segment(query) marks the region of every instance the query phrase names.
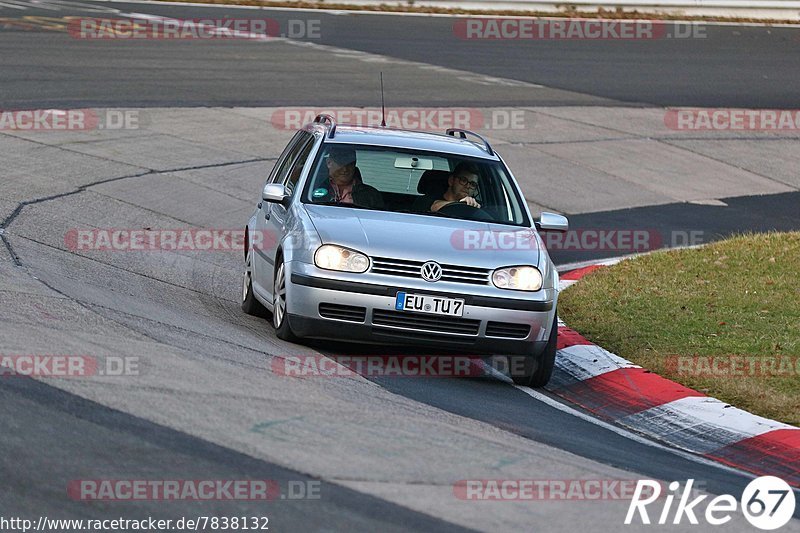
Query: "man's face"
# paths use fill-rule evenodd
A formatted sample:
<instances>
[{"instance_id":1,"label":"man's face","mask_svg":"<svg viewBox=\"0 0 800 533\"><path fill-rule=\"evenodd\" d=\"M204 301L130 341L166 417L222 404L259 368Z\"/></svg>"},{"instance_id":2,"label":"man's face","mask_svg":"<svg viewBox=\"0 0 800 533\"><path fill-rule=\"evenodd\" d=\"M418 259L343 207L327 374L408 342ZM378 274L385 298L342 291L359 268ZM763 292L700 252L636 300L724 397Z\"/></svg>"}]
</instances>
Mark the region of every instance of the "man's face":
<instances>
[{"instance_id":1,"label":"man's face","mask_svg":"<svg viewBox=\"0 0 800 533\"><path fill-rule=\"evenodd\" d=\"M467 196L476 196L478 189L478 181L479 179L477 175L465 172L463 172L457 175L454 175L449 178L449 185L455 196L459 198L463 198Z\"/></svg>"},{"instance_id":2,"label":"man's face","mask_svg":"<svg viewBox=\"0 0 800 533\"><path fill-rule=\"evenodd\" d=\"M345 164L341 164L329 156L326 161L328 169L329 175L337 185L349 185L353 180L356 163L352 162Z\"/></svg>"}]
</instances>

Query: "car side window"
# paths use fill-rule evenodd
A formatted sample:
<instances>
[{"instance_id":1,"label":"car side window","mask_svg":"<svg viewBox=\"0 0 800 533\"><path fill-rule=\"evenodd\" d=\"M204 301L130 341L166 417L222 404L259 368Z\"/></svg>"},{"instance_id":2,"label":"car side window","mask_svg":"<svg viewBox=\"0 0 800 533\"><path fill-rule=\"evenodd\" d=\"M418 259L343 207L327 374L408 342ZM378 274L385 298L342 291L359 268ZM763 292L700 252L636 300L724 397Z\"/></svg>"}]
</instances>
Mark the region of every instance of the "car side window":
<instances>
[{"instance_id":1,"label":"car side window","mask_svg":"<svg viewBox=\"0 0 800 533\"><path fill-rule=\"evenodd\" d=\"M302 134L306 132L299 131L295 134L279 157L266 183L278 183L282 181L282 176L285 175L284 171L291 162L293 158L298 145L301 143Z\"/></svg>"},{"instance_id":2,"label":"car side window","mask_svg":"<svg viewBox=\"0 0 800 533\"><path fill-rule=\"evenodd\" d=\"M297 183L302 173L303 169L314 146L314 137L310 133L304 142L299 143L300 148L299 153L291 167L288 173L284 184L289 195L293 196Z\"/></svg>"},{"instance_id":3,"label":"car side window","mask_svg":"<svg viewBox=\"0 0 800 533\"><path fill-rule=\"evenodd\" d=\"M298 155L305 146L308 138L313 138L313 135L304 131L300 131L296 137L296 141L290 151L282 162L279 169L274 176L273 183L285 183L290 170Z\"/></svg>"}]
</instances>

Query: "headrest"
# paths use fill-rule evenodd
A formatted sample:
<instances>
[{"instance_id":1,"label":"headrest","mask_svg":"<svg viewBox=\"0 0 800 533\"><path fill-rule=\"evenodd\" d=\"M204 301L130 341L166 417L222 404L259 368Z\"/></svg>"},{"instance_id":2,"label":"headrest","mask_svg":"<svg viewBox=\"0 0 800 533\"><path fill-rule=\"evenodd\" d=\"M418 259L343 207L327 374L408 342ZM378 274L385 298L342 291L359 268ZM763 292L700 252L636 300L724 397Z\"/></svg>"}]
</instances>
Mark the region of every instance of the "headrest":
<instances>
[{"instance_id":1,"label":"headrest","mask_svg":"<svg viewBox=\"0 0 800 533\"><path fill-rule=\"evenodd\" d=\"M431 169L424 172L421 177L417 187L418 192L425 195L430 194L438 196L442 196L448 188L448 179L450 174L448 171Z\"/></svg>"}]
</instances>

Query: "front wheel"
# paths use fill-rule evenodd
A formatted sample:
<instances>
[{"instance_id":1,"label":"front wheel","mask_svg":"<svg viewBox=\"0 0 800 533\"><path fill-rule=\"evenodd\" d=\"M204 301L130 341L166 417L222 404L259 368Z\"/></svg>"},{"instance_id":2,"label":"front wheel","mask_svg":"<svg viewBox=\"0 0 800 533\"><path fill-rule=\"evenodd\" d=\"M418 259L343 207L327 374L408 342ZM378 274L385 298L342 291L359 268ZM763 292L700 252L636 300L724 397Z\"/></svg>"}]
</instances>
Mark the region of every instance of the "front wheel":
<instances>
[{"instance_id":1,"label":"front wheel","mask_svg":"<svg viewBox=\"0 0 800 533\"><path fill-rule=\"evenodd\" d=\"M245 266L243 275L242 290L242 298L241 309L247 314L260 317L265 317L268 313L267 309L256 299L253 293L252 280L252 266L250 253L248 251L245 261Z\"/></svg>"},{"instance_id":2,"label":"front wheel","mask_svg":"<svg viewBox=\"0 0 800 533\"><path fill-rule=\"evenodd\" d=\"M286 282L285 267L283 262L279 257L275 277L273 303L273 324L275 328L277 337L288 342L297 342L298 338L291 329L289 324L288 317L286 294Z\"/></svg>"},{"instance_id":3,"label":"front wheel","mask_svg":"<svg viewBox=\"0 0 800 533\"><path fill-rule=\"evenodd\" d=\"M542 353L537 356L532 354L524 356L509 356L509 368L511 377L515 384L535 388L540 388L545 386L549 381L553 372L556 355L558 327L557 314L555 314L548 341Z\"/></svg>"}]
</instances>

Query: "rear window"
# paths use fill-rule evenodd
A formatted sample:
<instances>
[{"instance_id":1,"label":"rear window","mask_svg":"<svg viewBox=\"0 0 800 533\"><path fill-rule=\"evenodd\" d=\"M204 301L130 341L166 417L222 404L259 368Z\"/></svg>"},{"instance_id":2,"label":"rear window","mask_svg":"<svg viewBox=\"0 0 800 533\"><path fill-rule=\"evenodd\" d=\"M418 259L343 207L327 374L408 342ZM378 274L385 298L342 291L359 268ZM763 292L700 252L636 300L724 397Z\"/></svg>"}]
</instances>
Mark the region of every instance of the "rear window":
<instances>
[{"instance_id":1,"label":"rear window","mask_svg":"<svg viewBox=\"0 0 800 533\"><path fill-rule=\"evenodd\" d=\"M417 186L422 175L426 169L418 168L397 168L397 164L411 159L415 156L406 152L383 150L357 150L357 165L361 172L363 182L374 187L383 192L413 194L417 194ZM430 168L447 171L451 170L446 158L427 155L416 154L418 159L422 156L425 161L431 160Z\"/></svg>"}]
</instances>

